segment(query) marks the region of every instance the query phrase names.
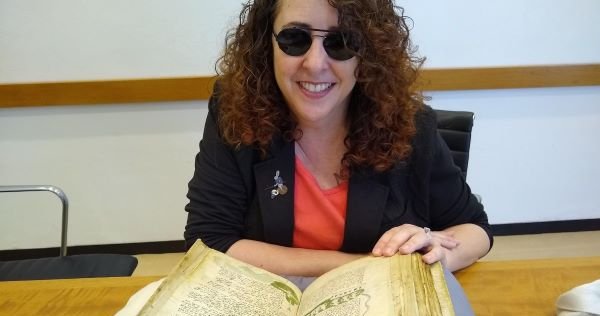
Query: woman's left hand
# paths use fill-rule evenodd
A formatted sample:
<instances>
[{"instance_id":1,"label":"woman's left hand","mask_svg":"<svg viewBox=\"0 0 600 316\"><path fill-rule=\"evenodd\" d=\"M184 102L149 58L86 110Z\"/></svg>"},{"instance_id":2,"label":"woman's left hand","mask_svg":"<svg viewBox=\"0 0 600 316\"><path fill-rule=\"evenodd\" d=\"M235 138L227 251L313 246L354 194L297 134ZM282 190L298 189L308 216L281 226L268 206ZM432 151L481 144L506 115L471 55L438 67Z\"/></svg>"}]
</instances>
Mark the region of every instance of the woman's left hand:
<instances>
[{"instance_id":1,"label":"woman's left hand","mask_svg":"<svg viewBox=\"0 0 600 316\"><path fill-rule=\"evenodd\" d=\"M372 253L376 256L391 256L397 253L404 254L409 254L418 251L423 253L423 261L430 264L440 261L446 266L446 252L459 246L459 241L453 237L454 233L446 231L431 231L427 228L424 228L409 224L404 224L393 228L383 234L374 247Z\"/></svg>"}]
</instances>

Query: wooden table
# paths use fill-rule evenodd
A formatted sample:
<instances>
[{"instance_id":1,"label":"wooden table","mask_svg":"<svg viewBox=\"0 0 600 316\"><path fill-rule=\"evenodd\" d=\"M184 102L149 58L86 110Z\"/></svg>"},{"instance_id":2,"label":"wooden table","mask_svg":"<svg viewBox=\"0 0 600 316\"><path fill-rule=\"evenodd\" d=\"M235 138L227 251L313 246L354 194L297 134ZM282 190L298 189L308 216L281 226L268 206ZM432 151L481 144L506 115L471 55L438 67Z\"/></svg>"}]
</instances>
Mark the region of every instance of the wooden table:
<instances>
[{"instance_id":1,"label":"wooden table","mask_svg":"<svg viewBox=\"0 0 600 316\"><path fill-rule=\"evenodd\" d=\"M536 260L499 261L479 262L468 268L455 274L467 295L476 315L555 315L555 302L559 295L576 286L600 279L600 257L590 257L588 258L571 258Z\"/></svg>"},{"instance_id":2,"label":"wooden table","mask_svg":"<svg viewBox=\"0 0 600 316\"><path fill-rule=\"evenodd\" d=\"M558 295L577 285L600 279L600 256L590 258L574 258L539 260L480 262L456 274L464 289L477 315L554 315L554 304ZM0 315L112 315L124 306L130 296L145 285L160 278L161 277L135 277L32 281L0 282Z\"/></svg>"},{"instance_id":3,"label":"wooden table","mask_svg":"<svg viewBox=\"0 0 600 316\"><path fill-rule=\"evenodd\" d=\"M160 278L161 277L124 277L48 280L26 281L10 281L0 282L0 316L17 315L75 315L113 315L124 306L130 296L147 284Z\"/></svg>"}]
</instances>

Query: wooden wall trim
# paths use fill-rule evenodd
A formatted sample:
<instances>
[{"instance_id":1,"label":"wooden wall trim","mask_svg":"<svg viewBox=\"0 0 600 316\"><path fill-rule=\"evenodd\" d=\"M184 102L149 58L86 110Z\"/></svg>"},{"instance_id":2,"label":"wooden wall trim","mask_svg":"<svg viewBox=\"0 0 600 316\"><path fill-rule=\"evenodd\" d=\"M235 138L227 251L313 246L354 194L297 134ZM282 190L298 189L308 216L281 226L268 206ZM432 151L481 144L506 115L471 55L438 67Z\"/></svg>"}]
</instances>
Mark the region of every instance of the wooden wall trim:
<instances>
[{"instance_id":1,"label":"wooden wall trim","mask_svg":"<svg viewBox=\"0 0 600 316\"><path fill-rule=\"evenodd\" d=\"M0 84L0 107L25 107L59 105L82 105L174 101L197 100L206 100L210 95L215 77L190 77L186 78L166 78L96 81L33 83ZM424 90L435 91L523 88L584 86L600 85L600 64L584 64L578 65L529 66L523 67L473 68L423 69L419 83Z\"/></svg>"},{"instance_id":2,"label":"wooden wall trim","mask_svg":"<svg viewBox=\"0 0 600 316\"><path fill-rule=\"evenodd\" d=\"M0 84L0 107L26 107L60 105L83 105L129 103L175 101L204 100L209 98L215 78L211 77L191 77L187 78L169 78L93 81L9 84Z\"/></svg>"},{"instance_id":3,"label":"wooden wall trim","mask_svg":"<svg viewBox=\"0 0 600 316\"><path fill-rule=\"evenodd\" d=\"M600 64L584 64L578 65L531 66L521 67L474 68L426 69L421 76L421 80L424 90L437 91L460 90L497 89L553 87L586 86L600 85Z\"/></svg>"}]
</instances>

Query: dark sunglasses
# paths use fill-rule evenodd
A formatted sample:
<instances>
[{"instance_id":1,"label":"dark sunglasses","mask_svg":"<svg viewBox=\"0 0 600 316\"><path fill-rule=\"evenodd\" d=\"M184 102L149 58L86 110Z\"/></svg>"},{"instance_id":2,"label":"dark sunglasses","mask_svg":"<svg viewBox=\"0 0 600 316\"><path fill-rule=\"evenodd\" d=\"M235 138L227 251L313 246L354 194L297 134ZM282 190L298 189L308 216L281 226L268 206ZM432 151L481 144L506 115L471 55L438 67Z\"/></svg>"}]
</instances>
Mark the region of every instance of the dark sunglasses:
<instances>
[{"instance_id":1,"label":"dark sunglasses","mask_svg":"<svg viewBox=\"0 0 600 316\"><path fill-rule=\"evenodd\" d=\"M308 28L293 27L283 29L277 34L273 31L275 37L279 47L285 54L292 56L302 56L307 52L312 44L312 38L315 36L324 38L323 43L324 48L328 56L335 60L342 61L350 59L356 55L357 48L351 43L350 38L347 34L342 32ZM312 35L310 31L326 32L326 35Z\"/></svg>"}]
</instances>

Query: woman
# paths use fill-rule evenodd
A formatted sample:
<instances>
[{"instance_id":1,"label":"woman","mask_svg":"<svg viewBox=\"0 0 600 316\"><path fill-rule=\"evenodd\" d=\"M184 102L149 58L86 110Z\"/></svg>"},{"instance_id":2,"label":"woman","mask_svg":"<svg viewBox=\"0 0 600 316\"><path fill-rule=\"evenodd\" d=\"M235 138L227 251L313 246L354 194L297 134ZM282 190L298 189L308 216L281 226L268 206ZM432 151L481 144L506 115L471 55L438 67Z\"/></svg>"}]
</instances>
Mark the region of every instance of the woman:
<instances>
[{"instance_id":1,"label":"woman","mask_svg":"<svg viewBox=\"0 0 600 316\"><path fill-rule=\"evenodd\" d=\"M404 254L421 251L426 263L440 262L451 271L468 266L488 252L492 239L487 218L482 206L473 196L437 132L433 111L424 105L414 85L420 61L412 56L407 27L403 17L398 15L391 0L254 0L245 5L240 18L240 25L229 36L219 67L221 77L209 105L209 111L193 177L189 184L188 220L185 235L188 248L197 239L233 257L281 275L318 276L331 269L365 255L390 256L398 252Z\"/></svg>"}]
</instances>

